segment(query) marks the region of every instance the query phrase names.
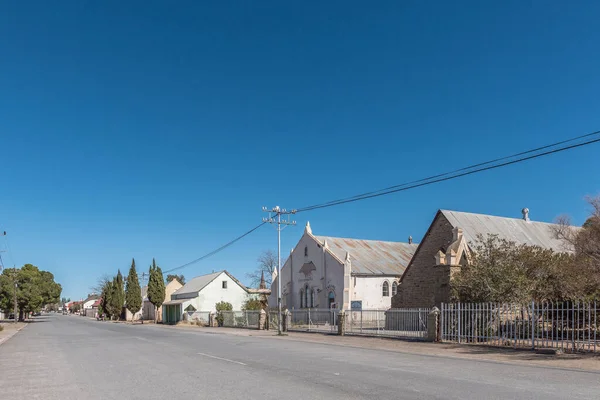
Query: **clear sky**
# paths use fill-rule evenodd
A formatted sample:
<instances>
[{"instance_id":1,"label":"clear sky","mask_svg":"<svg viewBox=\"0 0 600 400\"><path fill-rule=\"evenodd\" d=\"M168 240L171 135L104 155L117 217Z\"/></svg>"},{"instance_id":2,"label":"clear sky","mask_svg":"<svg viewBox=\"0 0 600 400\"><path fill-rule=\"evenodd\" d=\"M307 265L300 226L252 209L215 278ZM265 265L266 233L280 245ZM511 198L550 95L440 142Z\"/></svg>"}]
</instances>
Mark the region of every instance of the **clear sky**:
<instances>
[{"instance_id":1,"label":"clear sky","mask_svg":"<svg viewBox=\"0 0 600 400\"><path fill-rule=\"evenodd\" d=\"M600 129L600 3L596 1L458 1L393 1L357 2L345 0L321 2L193 2L121 1L3 2L0 6L0 135L1 161L0 230L7 230L11 252L2 254L6 265L32 263L55 273L67 297L80 298L101 274L127 270L134 256L140 269L146 269L154 256L165 271L201 256L261 222L261 206L300 207L416 179ZM315 234L398 241L420 240L438 208L520 217L521 208L530 207L532 219L549 221L566 212L581 224L586 214L585 195L600 193L600 148L599 144L530 162L390 196L298 215L298 226L285 230L283 237L284 256L298 240L308 219ZM243 280L262 249L276 249L276 231L267 225L228 250L180 271L188 278L224 268Z\"/></svg>"}]
</instances>

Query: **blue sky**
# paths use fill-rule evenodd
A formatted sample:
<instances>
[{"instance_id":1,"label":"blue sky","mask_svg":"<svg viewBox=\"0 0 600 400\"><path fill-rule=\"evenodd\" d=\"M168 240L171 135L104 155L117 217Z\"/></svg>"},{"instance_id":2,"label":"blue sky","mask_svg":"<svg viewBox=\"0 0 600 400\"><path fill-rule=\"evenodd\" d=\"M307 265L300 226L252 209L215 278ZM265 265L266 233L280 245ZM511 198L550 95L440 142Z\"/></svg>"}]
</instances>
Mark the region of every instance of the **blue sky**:
<instances>
[{"instance_id":1,"label":"blue sky","mask_svg":"<svg viewBox=\"0 0 600 400\"><path fill-rule=\"evenodd\" d=\"M154 256L165 271L203 255L260 222L262 206L300 207L416 179L600 129L600 32L597 28L599 2L441 2L395 1L370 3L347 1L315 2L155 2L66 2L4 2L0 7L0 140L2 163L0 229L8 231L11 252L2 254L6 265L32 263L53 272L69 297L82 297L101 274L127 270L132 257L145 270ZM284 255L297 242L308 219L316 234L399 241L421 238L438 208L520 217L521 207L530 207L532 219L549 221L566 212L581 224L586 214L585 195L600 193L600 144L505 168L386 197L297 215L298 226L285 230L283 242ZM222 253L180 271L189 277L225 268L243 280L262 250L276 247L276 231L268 225Z\"/></svg>"}]
</instances>

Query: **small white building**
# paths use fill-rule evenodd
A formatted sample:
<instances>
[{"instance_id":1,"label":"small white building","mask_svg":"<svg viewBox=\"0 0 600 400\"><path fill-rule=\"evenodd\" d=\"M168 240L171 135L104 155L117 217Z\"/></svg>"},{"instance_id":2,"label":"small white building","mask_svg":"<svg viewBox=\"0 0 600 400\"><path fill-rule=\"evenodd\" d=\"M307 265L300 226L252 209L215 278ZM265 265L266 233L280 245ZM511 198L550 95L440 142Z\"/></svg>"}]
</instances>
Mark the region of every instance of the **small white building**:
<instances>
[{"instance_id":1,"label":"small white building","mask_svg":"<svg viewBox=\"0 0 600 400\"><path fill-rule=\"evenodd\" d=\"M387 309L391 307L391 297L396 294L399 280L418 247L409 237L409 243L379 241L320 236L314 236L308 222L304 233L281 269L282 289L282 307L290 309L315 308L352 309ZM273 281L269 304L272 308L277 307L277 282L278 276Z\"/></svg>"},{"instance_id":2,"label":"small white building","mask_svg":"<svg viewBox=\"0 0 600 400\"><path fill-rule=\"evenodd\" d=\"M172 293L170 300L164 303L162 317L164 323L175 323L183 319L183 312L205 311L212 312L216 311L215 304L219 302L227 302L232 304L233 310L240 310L245 302L250 296L248 289L230 274L226 271L222 271L196 277L192 279L179 289Z\"/></svg>"}]
</instances>

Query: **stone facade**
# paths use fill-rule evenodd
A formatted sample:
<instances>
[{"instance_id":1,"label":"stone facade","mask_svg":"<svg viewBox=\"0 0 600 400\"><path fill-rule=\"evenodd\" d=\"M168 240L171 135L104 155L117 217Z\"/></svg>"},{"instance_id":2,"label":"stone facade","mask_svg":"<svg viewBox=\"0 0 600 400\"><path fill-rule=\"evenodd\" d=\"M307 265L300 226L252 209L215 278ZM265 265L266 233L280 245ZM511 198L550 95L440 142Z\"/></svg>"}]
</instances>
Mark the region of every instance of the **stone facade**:
<instances>
[{"instance_id":1,"label":"stone facade","mask_svg":"<svg viewBox=\"0 0 600 400\"><path fill-rule=\"evenodd\" d=\"M471 261L471 250L469 246L480 238L491 234L515 243L551 249L555 251L564 251L564 243L553 234L553 224L531 221L529 217L529 209L522 209L523 218L511 218L444 210L439 210L404 273L396 295L392 300L392 308L413 308L438 306L443 302L451 302L452 276Z\"/></svg>"},{"instance_id":2,"label":"stone facade","mask_svg":"<svg viewBox=\"0 0 600 400\"><path fill-rule=\"evenodd\" d=\"M399 286L397 295L392 298L392 308L431 307L442 302L448 302L450 298L450 277L453 267L446 265L436 265L436 257L440 251L448 248L453 241L453 227L443 214L438 212L433 222L427 232L402 278Z\"/></svg>"}]
</instances>

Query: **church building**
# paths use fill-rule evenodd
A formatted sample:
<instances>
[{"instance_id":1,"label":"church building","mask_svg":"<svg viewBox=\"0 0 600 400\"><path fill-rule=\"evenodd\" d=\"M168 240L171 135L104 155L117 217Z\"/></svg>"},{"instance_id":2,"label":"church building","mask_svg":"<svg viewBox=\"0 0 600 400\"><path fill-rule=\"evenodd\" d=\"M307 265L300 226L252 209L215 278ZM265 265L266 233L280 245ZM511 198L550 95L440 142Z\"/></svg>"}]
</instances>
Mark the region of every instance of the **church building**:
<instances>
[{"instance_id":1,"label":"church building","mask_svg":"<svg viewBox=\"0 0 600 400\"><path fill-rule=\"evenodd\" d=\"M277 279L282 278L282 307L289 309L302 309L306 308L355 310L386 309L391 308L391 299L397 292L399 280L418 247L410 237L408 243L353 239L314 235L308 222L303 234L281 269L281 277L277 276L273 281L269 304L271 308L277 307Z\"/></svg>"}]
</instances>

